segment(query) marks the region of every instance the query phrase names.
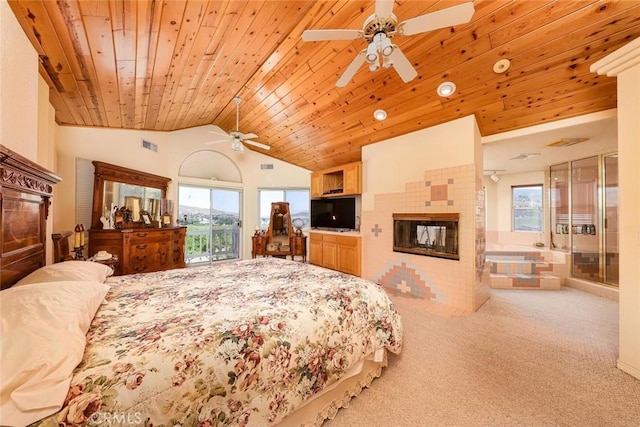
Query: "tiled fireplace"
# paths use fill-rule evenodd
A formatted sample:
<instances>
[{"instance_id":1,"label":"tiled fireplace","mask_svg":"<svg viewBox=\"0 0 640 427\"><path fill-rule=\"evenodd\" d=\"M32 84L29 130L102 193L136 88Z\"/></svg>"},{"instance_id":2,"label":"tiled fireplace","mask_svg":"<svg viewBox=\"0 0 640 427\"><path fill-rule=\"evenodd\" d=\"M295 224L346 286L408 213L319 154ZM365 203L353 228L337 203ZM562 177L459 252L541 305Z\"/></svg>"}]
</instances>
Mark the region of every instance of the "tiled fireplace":
<instances>
[{"instance_id":1,"label":"tiled fireplace","mask_svg":"<svg viewBox=\"0 0 640 427\"><path fill-rule=\"evenodd\" d=\"M382 285L391 292L433 305L434 311L451 314L470 313L477 309L489 296L488 275L484 261L484 193L482 189L481 174L476 173L476 166L472 164L424 171L423 180L405 183L405 191L374 194L374 210L362 210L363 276ZM482 279L486 273L487 281Z\"/></svg>"},{"instance_id":2,"label":"tiled fireplace","mask_svg":"<svg viewBox=\"0 0 640 427\"><path fill-rule=\"evenodd\" d=\"M459 253L458 234L459 213L417 213L405 214L395 213L392 215L394 224L393 245L393 251L419 255L436 257L456 260L460 260Z\"/></svg>"}]
</instances>

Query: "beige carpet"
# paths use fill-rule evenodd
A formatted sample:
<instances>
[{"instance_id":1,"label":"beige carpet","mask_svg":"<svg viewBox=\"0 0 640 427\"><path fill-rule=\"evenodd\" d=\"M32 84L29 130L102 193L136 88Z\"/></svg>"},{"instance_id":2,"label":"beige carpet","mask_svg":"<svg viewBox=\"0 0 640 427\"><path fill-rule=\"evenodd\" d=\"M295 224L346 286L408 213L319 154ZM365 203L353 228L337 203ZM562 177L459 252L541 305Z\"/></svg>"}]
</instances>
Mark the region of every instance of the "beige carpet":
<instances>
[{"instance_id":1,"label":"beige carpet","mask_svg":"<svg viewBox=\"0 0 640 427\"><path fill-rule=\"evenodd\" d=\"M640 426L640 381L616 368L618 341L618 303L570 288L557 291L492 290L490 299L480 310L468 317L444 317L403 297L394 297L404 323L404 347L401 355L390 358L390 365L376 381L332 420L325 423L323 427L363 426Z\"/></svg>"}]
</instances>

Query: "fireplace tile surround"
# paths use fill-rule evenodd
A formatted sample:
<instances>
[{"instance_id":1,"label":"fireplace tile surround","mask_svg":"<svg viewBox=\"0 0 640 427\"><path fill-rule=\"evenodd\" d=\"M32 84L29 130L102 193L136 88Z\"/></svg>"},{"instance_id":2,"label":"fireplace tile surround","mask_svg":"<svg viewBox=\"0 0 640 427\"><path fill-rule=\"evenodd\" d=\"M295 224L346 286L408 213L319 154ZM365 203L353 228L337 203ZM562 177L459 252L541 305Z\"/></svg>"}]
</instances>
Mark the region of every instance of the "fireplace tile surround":
<instances>
[{"instance_id":1,"label":"fireplace tile surround","mask_svg":"<svg viewBox=\"0 0 640 427\"><path fill-rule=\"evenodd\" d=\"M444 311L472 313L489 297L488 274L484 261L484 196L481 173L477 174L476 165L470 164L424 171L424 180L405 183L405 192L373 194L373 211L363 210L361 228L363 243L363 276L381 284L392 293L416 299L428 304L436 304L445 307ZM459 215L458 230L458 254L459 260L418 255L411 253L393 252L393 237L394 231L393 214L400 212L410 214L440 214Z\"/></svg>"}]
</instances>

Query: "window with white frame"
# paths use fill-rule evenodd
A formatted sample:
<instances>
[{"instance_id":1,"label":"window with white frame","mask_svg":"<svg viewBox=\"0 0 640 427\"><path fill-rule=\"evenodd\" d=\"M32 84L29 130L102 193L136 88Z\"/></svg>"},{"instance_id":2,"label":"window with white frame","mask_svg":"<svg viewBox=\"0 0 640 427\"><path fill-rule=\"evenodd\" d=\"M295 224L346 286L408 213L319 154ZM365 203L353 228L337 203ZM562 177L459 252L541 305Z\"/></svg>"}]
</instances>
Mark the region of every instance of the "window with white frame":
<instances>
[{"instance_id":1,"label":"window with white frame","mask_svg":"<svg viewBox=\"0 0 640 427\"><path fill-rule=\"evenodd\" d=\"M538 185L516 186L512 186L512 227L513 231L524 231L543 232L543 186L539 183Z\"/></svg>"},{"instance_id":2,"label":"window with white frame","mask_svg":"<svg viewBox=\"0 0 640 427\"><path fill-rule=\"evenodd\" d=\"M279 202L283 201L288 202L292 220L300 219L302 223L302 227L309 227L310 223L310 194L309 189L259 189L259 216L258 221L259 227L263 230L268 228L271 211L271 204L274 202Z\"/></svg>"}]
</instances>

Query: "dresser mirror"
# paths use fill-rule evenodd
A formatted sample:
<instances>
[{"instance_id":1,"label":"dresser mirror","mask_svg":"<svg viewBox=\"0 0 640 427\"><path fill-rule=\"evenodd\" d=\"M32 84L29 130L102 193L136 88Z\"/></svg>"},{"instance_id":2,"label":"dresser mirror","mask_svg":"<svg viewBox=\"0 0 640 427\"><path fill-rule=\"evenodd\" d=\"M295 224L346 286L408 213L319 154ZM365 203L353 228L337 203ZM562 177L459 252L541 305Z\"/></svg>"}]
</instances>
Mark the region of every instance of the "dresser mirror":
<instances>
[{"instance_id":1,"label":"dresser mirror","mask_svg":"<svg viewBox=\"0 0 640 427\"><path fill-rule=\"evenodd\" d=\"M272 246L266 250L285 251L290 251L290 238L292 234L292 225L290 211L288 202L274 202L271 206L271 213L269 227L267 233L269 237L269 245Z\"/></svg>"},{"instance_id":2,"label":"dresser mirror","mask_svg":"<svg viewBox=\"0 0 640 427\"><path fill-rule=\"evenodd\" d=\"M171 179L102 162L94 161L94 189L92 219L92 229L102 229L109 222L104 220L112 215L114 210L126 208L130 215L122 226L117 228L136 228L150 225L142 219L141 212L147 212L152 221L158 221L161 217L161 201L165 198L168 185Z\"/></svg>"}]
</instances>

